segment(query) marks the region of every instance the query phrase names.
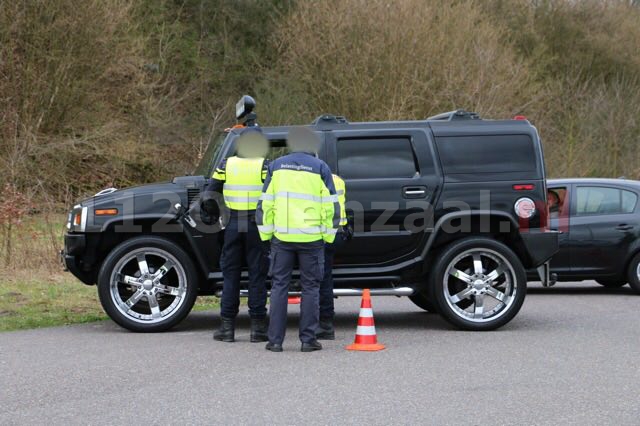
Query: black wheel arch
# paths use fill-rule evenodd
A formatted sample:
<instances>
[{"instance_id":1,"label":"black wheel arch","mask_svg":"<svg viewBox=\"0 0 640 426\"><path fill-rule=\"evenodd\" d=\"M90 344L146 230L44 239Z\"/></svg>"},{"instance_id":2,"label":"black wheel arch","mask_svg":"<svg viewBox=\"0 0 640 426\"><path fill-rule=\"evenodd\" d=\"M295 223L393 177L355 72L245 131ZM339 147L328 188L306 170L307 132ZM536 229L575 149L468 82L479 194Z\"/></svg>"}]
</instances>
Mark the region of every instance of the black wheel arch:
<instances>
[{"instance_id":1,"label":"black wheel arch","mask_svg":"<svg viewBox=\"0 0 640 426\"><path fill-rule=\"evenodd\" d=\"M137 219L128 224L139 227L139 232L116 232L116 227L124 225L124 221L111 221L108 226L101 232L91 233L86 233L87 246L83 256L78 260L84 265L83 268L92 279L94 285L97 281L97 274L109 253L122 243L128 240L141 236L155 236L169 241L176 244L186 252L193 260L202 282L208 275L209 269L202 257L194 245L193 241L186 235L187 231L158 233L152 231L152 226L162 217L155 217L151 218ZM180 226L175 221L174 221L175 226Z\"/></svg>"},{"instance_id":2,"label":"black wheel arch","mask_svg":"<svg viewBox=\"0 0 640 426\"><path fill-rule=\"evenodd\" d=\"M474 211L460 211L447 213L438 220L423 250L423 258L427 261L443 248L455 241L472 236L491 238L499 241L505 244L515 253L526 268L533 267L532 258L522 237L519 225L512 216L504 212L496 212L480 210ZM463 220L468 220L469 230L452 233L446 231L447 226L458 228Z\"/></svg>"}]
</instances>

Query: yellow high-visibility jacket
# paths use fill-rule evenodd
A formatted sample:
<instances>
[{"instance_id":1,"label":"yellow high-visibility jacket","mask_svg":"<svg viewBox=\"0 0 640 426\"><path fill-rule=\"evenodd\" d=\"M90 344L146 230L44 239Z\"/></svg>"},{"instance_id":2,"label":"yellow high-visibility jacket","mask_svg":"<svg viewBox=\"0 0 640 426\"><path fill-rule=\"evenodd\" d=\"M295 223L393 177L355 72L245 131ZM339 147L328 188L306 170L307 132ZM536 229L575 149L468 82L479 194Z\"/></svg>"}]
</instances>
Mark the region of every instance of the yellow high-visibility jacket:
<instances>
[{"instance_id":1,"label":"yellow high-visibility jacket","mask_svg":"<svg viewBox=\"0 0 640 426\"><path fill-rule=\"evenodd\" d=\"M216 169L213 174L212 178L223 183L222 192L226 205L232 210L244 211L255 210L261 194L264 181L266 177L267 170L264 158L242 158L235 156L225 159Z\"/></svg>"},{"instance_id":2,"label":"yellow high-visibility jacket","mask_svg":"<svg viewBox=\"0 0 640 426\"><path fill-rule=\"evenodd\" d=\"M340 221L339 225L343 226L347 225L346 208L346 186L344 180L334 173L332 176L338 197L340 208Z\"/></svg>"},{"instance_id":3,"label":"yellow high-visibility jacket","mask_svg":"<svg viewBox=\"0 0 640 426\"><path fill-rule=\"evenodd\" d=\"M262 240L269 240L273 237L286 242L310 242L322 240L331 244L334 240L341 218L339 201L330 169L323 161L308 153L295 152L277 159L270 164L256 213L256 221Z\"/></svg>"}]
</instances>

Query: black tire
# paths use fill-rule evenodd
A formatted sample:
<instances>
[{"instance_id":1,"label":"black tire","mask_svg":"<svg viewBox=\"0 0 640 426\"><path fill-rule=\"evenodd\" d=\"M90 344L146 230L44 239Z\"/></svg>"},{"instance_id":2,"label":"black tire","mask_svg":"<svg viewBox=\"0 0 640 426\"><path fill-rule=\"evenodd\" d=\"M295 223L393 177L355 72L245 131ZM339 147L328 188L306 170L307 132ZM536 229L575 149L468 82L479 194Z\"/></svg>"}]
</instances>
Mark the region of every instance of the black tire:
<instances>
[{"instance_id":1,"label":"black tire","mask_svg":"<svg viewBox=\"0 0 640 426\"><path fill-rule=\"evenodd\" d=\"M175 243L167 239L153 236L141 236L123 242L112 250L103 263L98 276L98 294L104 310L111 319L122 327L135 332L159 332L168 330L180 322L189 314L196 300L199 284L197 272L188 254Z\"/></svg>"},{"instance_id":2,"label":"black tire","mask_svg":"<svg viewBox=\"0 0 640 426\"><path fill-rule=\"evenodd\" d=\"M525 299L527 283L525 270L519 259L508 246L498 241L483 237L470 237L453 242L440 253L435 263L430 281L432 298L436 303L438 311L448 322L461 329L475 331L485 331L497 329L511 321L519 311ZM455 276L450 274L448 270L455 271ZM487 304L488 311L485 311L485 296Z\"/></svg>"},{"instance_id":3,"label":"black tire","mask_svg":"<svg viewBox=\"0 0 640 426\"><path fill-rule=\"evenodd\" d=\"M408 297L416 306L426 311L433 313L437 313L437 309L434 303L429 300L426 295L420 293L416 293Z\"/></svg>"},{"instance_id":4,"label":"black tire","mask_svg":"<svg viewBox=\"0 0 640 426\"><path fill-rule=\"evenodd\" d=\"M636 294L640 294L640 252L634 256L629 265L627 276L629 284L632 289Z\"/></svg>"},{"instance_id":5,"label":"black tire","mask_svg":"<svg viewBox=\"0 0 640 426\"><path fill-rule=\"evenodd\" d=\"M618 288L623 286L627 284L627 282L626 281L618 280L596 280L597 283L607 288Z\"/></svg>"}]
</instances>

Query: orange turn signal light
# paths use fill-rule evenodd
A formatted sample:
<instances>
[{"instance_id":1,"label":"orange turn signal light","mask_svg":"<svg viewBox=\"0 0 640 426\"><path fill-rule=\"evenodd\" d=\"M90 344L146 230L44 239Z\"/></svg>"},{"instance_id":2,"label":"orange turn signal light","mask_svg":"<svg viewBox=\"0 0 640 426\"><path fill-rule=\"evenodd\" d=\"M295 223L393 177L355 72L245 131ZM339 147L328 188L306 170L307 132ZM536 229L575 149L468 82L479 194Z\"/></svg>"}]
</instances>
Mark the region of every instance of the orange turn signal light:
<instances>
[{"instance_id":1,"label":"orange turn signal light","mask_svg":"<svg viewBox=\"0 0 640 426\"><path fill-rule=\"evenodd\" d=\"M73 222L75 226L80 226L81 222L81 215L80 213L76 213L74 217L74 218Z\"/></svg>"},{"instance_id":2,"label":"orange turn signal light","mask_svg":"<svg viewBox=\"0 0 640 426\"><path fill-rule=\"evenodd\" d=\"M107 216L116 215L118 214L118 210L114 208L110 209L96 209L95 211L95 215L98 216Z\"/></svg>"}]
</instances>

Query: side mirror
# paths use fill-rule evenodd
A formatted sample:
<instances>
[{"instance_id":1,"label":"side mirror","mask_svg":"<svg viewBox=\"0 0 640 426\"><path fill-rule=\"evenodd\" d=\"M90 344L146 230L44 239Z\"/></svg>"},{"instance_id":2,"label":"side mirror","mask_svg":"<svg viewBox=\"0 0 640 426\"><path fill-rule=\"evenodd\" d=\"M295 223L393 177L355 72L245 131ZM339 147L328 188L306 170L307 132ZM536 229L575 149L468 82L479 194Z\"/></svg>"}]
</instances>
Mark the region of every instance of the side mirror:
<instances>
[{"instance_id":1,"label":"side mirror","mask_svg":"<svg viewBox=\"0 0 640 426\"><path fill-rule=\"evenodd\" d=\"M256 106L256 102L252 97L248 95L244 95L238 102L236 105L236 117L238 121L250 114L254 110Z\"/></svg>"}]
</instances>

